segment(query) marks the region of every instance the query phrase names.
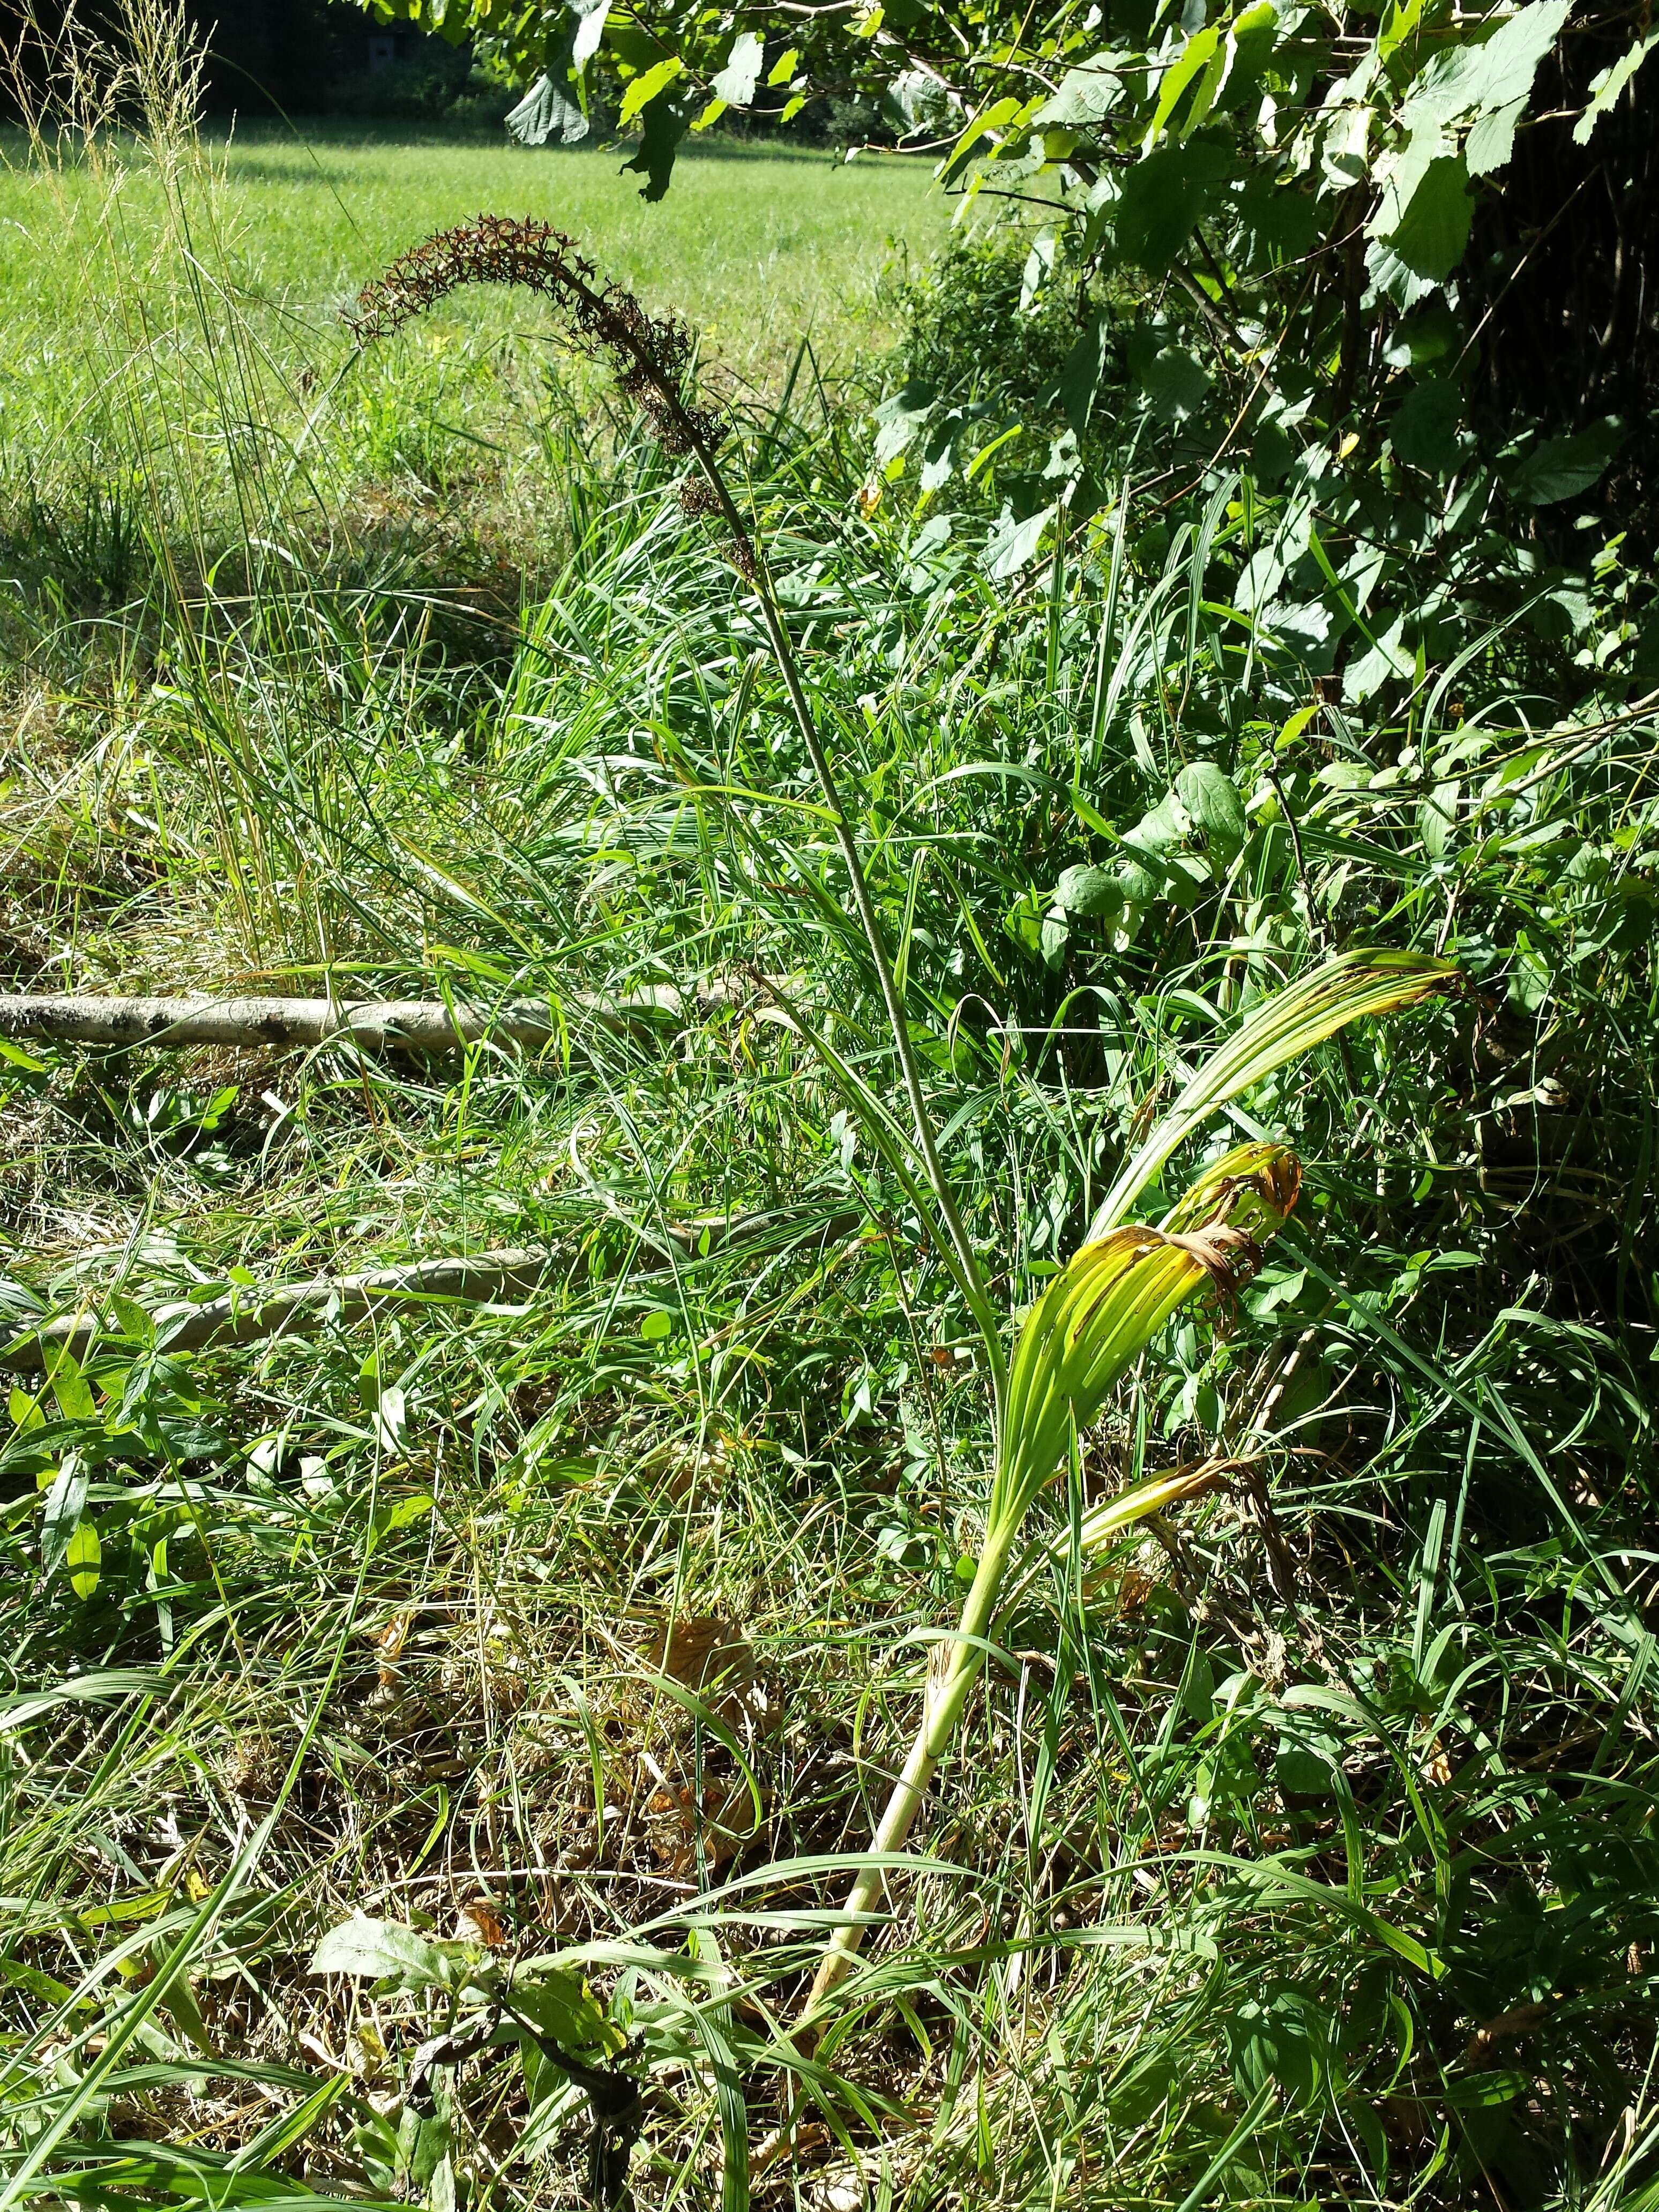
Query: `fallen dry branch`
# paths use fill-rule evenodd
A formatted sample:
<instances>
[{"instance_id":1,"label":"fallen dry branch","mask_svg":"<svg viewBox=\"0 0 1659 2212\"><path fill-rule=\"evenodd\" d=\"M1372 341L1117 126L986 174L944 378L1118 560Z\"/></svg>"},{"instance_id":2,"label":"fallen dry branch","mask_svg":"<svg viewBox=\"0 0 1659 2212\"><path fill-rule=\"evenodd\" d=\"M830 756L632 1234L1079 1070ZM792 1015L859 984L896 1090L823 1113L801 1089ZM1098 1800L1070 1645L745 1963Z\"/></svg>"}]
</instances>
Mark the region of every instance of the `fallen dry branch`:
<instances>
[{"instance_id":1,"label":"fallen dry branch","mask_svg":"<svg viewBox=\"0 0 1659 2212\"><path fill-rule=\"evenodd\" d=\"M548 1009L516 1005L494 1012L439 1001L379 1000L348 1004L325 998L100 996L77 994L0 995L0 1036L111 1047L261 1046L276 1048L311 1047L349 1040L373 1048L421 1052L449 1052L486 1037L542 1047L555 1040L557 1030Z\"/></svg>"},{"instance_id":2,"label":"fallen dry branch","mask_svg":"<svg viewBox=\"0 0 1659 2212\"><path fill-rule=\"evenodd\" d=\"M331 1321L349 1322L409 1299L488 1304L532 1289L553 1263L550 1252L514 1248L464 1257L449 1257L349 1276L320 1278L298 1285L240 1288L204 1303L176 1302L155 1309L149 1316L159 1346L171 1353L213 1342L242 1342L319 1328ZM54 1352L64 1347L81 1358L101 1336L125 1334L118 1322L90 1310L57 1318L0 1351L0 1366L28 1370L48 1366Z\"/></svg>"},{"instance_id":3,"label":"fallen dry branch","mask_svg":"<svg viewBox=\"0 0 1659 2212\"><path fill-rule=\"evenodd\" d=\"M0 1037L118 1048L215 1046L295 1048L349 1042L374 1049L437 1054L454 1051L483 1039L540 1048L559 1042L562 1032L558 1017L547 1005L518 1001L491 1009L436 1000L368 1000L350 1002L319 998L214 995L135 996L77 994L0 994ZM688 990L665 984L645 986L620 997L580 994L567 1002L572 1014L617 1032L659 1032L695 1018L707 1019L742 1003L736 985L719 976L701 978Z\"/></svg>"},{"instance_id":4,"label":"fallen dry branch","mask_svg":"<svg viewBox=\"0 0 1659 2212\"><path fill-rule=\"evenodd\" d=\"M215 1343L248 1342L353 1322L403 1302L417 1301L489 1304L532 1291L558 1256L546 1249L513 1248L468 1256L449 1256L352 1275L322 1277L295 1285L242 1287L203 1302L176 1301L154 1310L149 1315L159 1347L172 1353ZM787 1227L791 1217L787 1209L664 1224L657 1228L627 1221L641 1244L659 1254L700 1256ZM37 1370L48 1366L55 1352L65 1348L82 1359L100 1339L127 1334L118 1320L93 1307L45 1322L0 1348L0 1370ZM817 1225L825 1237L844 1235L861 1217L851 1212L829 1215Z\"/></svg>"}]
</instances>

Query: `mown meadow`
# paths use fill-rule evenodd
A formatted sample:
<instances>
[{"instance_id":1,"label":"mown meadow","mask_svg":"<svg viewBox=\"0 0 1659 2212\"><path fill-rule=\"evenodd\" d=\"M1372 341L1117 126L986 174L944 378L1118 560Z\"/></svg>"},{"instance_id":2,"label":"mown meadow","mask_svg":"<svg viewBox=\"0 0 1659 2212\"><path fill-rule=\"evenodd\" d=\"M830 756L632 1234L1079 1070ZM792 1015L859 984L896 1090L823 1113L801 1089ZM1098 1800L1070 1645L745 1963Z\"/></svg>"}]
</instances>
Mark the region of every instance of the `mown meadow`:
<instances>
[{"instance_id":1,"label":"mown meadow","mask_svg":"<svg viewBox=\"0 0 1659 2212\"><path fill-rule=\"evenodd\" d=\"M121 128L10 138L0 186L0 827L3 990L443 1000L486 1018L459 1052L78 1046L0 1036L0 1261L10 1394L0 1452L0 2203L137 2206L799 2207L1546 2207L1624 2212L1659 2205L1654 1579L1656 761L1636 553L1593 516L1577 567L1467 514L1407 548L1373 509L1310 525L1296 475L1159 453L1159 415L1082 458L1044 414L1079 324L1032 287L1029 209L954 234L924 165L712 145L650 206L610 155L326 131L199 136L185 73L158 47ZM702 333L698 389L730 422L719 465L761 553L747 568L642 413L531 292L469 289L361 349L338 313L398 252L484 210L556 222L602 269ZM178 1312L289 1285L510 1249L495 1294L337 1300L304 1327L185 1345ZM1128 1220L1123 1263L1191 1267L1070 1369L1026 1355L1090 1231ZM1225 1052L1329 963L1387 983L1222 1081ZM971 1653L915 1826L872 1859L871 1836L957 1654ZM1346 687L1318 657L1326 576L1378 665ZM1038 427L951 479L952 425ZM1436 618L1408 648L1377 611L1397 583L1379 544ZM863 1943L801 2025L825 1940ZM1036 529L1004 465L1050 468Z\"/></svg>"}]
</instances>

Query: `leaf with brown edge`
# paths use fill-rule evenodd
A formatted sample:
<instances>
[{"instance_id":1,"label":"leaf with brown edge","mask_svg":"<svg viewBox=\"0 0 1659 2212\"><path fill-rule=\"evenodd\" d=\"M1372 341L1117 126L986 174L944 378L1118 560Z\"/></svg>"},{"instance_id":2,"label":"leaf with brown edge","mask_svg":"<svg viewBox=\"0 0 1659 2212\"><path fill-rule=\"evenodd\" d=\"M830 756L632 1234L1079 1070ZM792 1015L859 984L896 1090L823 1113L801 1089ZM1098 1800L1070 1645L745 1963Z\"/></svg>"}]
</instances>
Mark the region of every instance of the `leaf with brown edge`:
<instances>
[{"instance_id":1,"label":"leaf with brown edge","mask_svg":"<svg viewBox=\"0 0 1659 2212\"><path fill-rule=\"evenodd\" d=\"M1121 1375L1182 1303L1207 1283L1230 1296L1259 1266L1261 1242L1279 1229L1297 1200L1300 1169L1285 1146L1257 1142L1212 1163L1162 1228L1125 1227L1082 1248L1048 1286L1024 1324L1011 1365L998 1467L990 1508L988 1547L1010 1539L1032 1499L1051 1478L1075 1426L1089 1426Z\"/></svg>"}]
</instances>

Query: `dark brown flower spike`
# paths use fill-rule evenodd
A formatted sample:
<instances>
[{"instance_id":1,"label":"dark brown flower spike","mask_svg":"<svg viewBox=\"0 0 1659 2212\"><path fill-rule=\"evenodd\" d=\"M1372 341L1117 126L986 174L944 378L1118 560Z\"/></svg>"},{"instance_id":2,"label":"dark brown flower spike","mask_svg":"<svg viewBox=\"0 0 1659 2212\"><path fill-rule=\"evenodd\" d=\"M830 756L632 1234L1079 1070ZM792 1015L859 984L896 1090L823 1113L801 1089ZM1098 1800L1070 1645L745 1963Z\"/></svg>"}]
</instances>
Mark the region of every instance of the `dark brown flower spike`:
<instances>
[{"instance_id":1,"label":"dark brown flower spike","mask_svg":"<svg viewBox=\"0 0 1659 2212\"><path fill-rule=\"evenodd\" d=\"M428 239L403 256L360 294L356 313L346 317L361 345L391 334L462 284L497 283L523 287L541 294L560 309L573 345L613 368L622 392L641 407L665 452L676 457L696 456L703 475L686 486L682 502L691 513L721 513L732 534L738 567L752 574L753 556L746 532L720 495L713 459L729 428L720 413L698 404L691 387L692 333L678 316L653 317L625 287L599 284L596 270L569 237L544 222L487 215Z\"/></svg>"}]
</instances>

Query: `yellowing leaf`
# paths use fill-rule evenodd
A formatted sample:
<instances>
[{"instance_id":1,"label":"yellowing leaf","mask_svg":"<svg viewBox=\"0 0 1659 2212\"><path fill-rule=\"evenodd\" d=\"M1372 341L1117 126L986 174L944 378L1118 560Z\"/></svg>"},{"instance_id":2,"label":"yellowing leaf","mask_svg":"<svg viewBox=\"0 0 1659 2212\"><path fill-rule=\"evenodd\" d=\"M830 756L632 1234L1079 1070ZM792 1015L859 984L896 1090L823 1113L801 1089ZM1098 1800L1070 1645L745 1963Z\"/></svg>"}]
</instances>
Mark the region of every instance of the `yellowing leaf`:
<instances>
[{"instance_id":1,"label":"yellowing leaf","mask_svg":"<svg viewBox=\"0 0 1659 2212\"><path fill-rule=\"evenodd\" d=\"M1226 1287L1254 1268L1256 1243L1277 1231L1295 1203L1300 1177L1293 1158L1284 1146L1260 1143L1240 1148L1207 1169L1160 1229L1123 1227L1084 1246L1049 1285L1024 1324L1011 1364L998 1465L989 1511L988 1554L1006 1528L1010 1534L1059 1465L1073 1430L1091 1423L1115 1383L1180 1304L1208 1282Z\"/></svg>"},{"instance_id":2,"label":"yellowing leaf","mask_svg":"<svg viewBox=\"0 0 1659 2212\"><path fill-rule=\"evenodd\" d=\"M1229 1041L1210 1056L1125 1166L1097 1213L1089 1233L1093 1241L1122 1221L1134 1200L1177 1147L1214 1113L1284 1065L1308 1052L1354 1020L1403 1010L1449 988L1458 972L1454 963L1424 955L1362 949L1340 956L1260 1005Z\"/></svg>"}]
</instances>

